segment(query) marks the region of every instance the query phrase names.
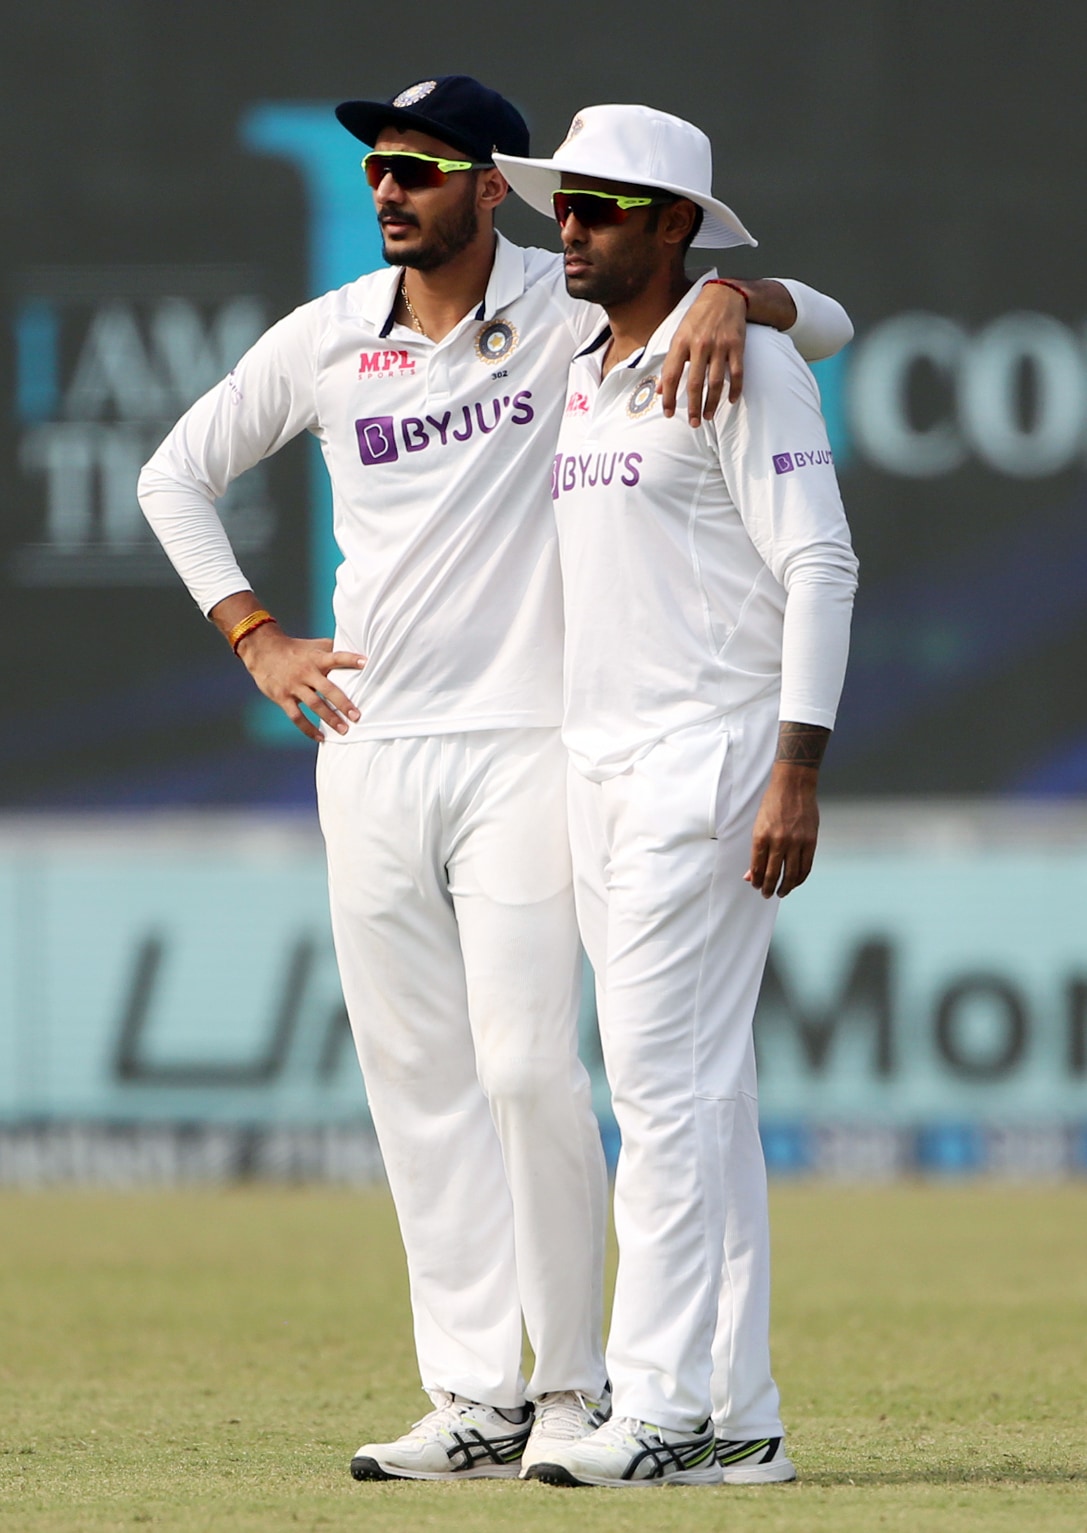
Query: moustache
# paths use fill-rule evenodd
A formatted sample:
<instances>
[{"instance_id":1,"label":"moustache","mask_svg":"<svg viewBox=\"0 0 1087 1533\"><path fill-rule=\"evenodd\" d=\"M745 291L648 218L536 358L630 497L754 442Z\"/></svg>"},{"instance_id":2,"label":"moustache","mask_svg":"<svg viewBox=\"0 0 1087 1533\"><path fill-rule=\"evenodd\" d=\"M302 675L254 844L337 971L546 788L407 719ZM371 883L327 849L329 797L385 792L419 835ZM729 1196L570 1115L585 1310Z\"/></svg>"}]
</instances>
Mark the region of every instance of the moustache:
<instances>
[{"instance_id":1,"label":"moustache","mask_svg":"<svg viewBox=\"0 0 1087 1533\"><path fill-rule=\"evenodd\" d=\"M406 224L417 227L420 225L417 217L406 212L390 212L381 212L378 216L379 226L383 227L388 223Z\"/></svg>"}]
</instances>

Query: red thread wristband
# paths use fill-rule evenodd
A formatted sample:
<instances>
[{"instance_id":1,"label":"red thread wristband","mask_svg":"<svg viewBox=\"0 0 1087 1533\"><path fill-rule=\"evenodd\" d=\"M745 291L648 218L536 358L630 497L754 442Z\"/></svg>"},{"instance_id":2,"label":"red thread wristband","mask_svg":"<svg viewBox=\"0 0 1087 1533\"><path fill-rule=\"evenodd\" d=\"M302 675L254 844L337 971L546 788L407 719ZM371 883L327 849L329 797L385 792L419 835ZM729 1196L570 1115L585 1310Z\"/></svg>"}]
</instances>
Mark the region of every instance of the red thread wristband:
<instances>
[{"instance_id":1,"label":"red thread wristband","mask_svg":"<svg viewBox=\"0 0 1087 1533\"><path fill-rule=\"evenodd\" d=\"M728 279L723 279L718 277L706 279L704 286L713 285L723 285L728 287L739 294L744 299L745 305L745 313L749 310L750 304L748 295L737 283Z\"/></svg>"}]
</instances>

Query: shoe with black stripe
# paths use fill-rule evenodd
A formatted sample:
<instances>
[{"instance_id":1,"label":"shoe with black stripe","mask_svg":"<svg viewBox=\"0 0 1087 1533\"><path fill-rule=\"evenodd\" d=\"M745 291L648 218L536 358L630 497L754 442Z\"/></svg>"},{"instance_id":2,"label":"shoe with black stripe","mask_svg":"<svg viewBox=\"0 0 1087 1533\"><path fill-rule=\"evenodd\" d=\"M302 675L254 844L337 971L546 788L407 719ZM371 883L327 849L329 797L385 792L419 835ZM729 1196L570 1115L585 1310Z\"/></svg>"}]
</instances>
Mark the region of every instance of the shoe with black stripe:
<instances>
[{"instance_id":1,"label":"shoe with black stripe","mask_svg":"<svg viewBox=\"0 0 1087 1533\"><path fill-rule=\"evenodd\" d=\"M614 1418L579 1440L555 1447L547 1462L534 1462L523 1477L556 1486L648 1487L669 1484L719 1484L723 1474L716 1460L712 1423L708 1420L693 1432L671 1431L634 1418Z\"/></svg>"},{"instance_id":2,"label":"shoe with black stripe","mask_svg":"<svg viewBox=\"0 0 1087 1533\"><path fill-rule=\"evenodd\" d=\"M517 1477L532 1425L534 1415L530 1404L508 1411L475 1403L451 1394L394 1442L363 1444L351 1461L351 1475L358 1481L386 1480L399 1478L436 1480L507 1477Z\"/></svg>"},{"instance_id":3,"label":"shoe with black stripe","mask_svg":"<svg viewBox=\"0 0 1087 1533\"><path fill-rule=\"evenodd\" d=\"M785 1453L783 1438L779 1436L750 1440L735 1440L720 1438L716 1440L717 1459L722 1469L724 1482L732 1484L755 1484L793 1481L797 1478L795 1466Z\"/></svg>"}]
</instances>

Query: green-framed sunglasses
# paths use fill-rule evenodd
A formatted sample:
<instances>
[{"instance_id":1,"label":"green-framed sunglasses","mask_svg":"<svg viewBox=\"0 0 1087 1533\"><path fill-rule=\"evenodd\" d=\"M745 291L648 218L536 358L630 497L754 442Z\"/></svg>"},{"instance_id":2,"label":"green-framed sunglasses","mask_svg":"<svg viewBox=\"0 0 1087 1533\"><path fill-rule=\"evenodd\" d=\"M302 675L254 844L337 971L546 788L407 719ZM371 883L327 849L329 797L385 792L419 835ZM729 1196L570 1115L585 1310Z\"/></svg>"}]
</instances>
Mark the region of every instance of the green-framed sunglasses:
<instances>
[{"instance_id":1,"label":"green-framed sunglasses","mask_svg":"<svg viewBox=\"0 0 1087 1533\"><path fill-rule=\"evenodd\" d=\"M627 220L630 210L640 207L666 204L676 200L672 195L648 196L631 196L591 190L562 190L552 193L553 208L559 227L563 227L572 213L584 228L622 224Z\"/></svg>"},{"instance_id":2,"label":"green-framed sunglasses","mask_svg":"<svg viewBox=\"0 0 1087 1533\"><path fill-rule=\"evenodd\" d=\"M372 151L365 156L361 163L370 187L376 189L386 175L390 175L403 190L410 191L425 188L435 188L444 185L449 175L454 172L492 168L488 163L444 158L410 151Z\"/></svg>"}]
</instances>

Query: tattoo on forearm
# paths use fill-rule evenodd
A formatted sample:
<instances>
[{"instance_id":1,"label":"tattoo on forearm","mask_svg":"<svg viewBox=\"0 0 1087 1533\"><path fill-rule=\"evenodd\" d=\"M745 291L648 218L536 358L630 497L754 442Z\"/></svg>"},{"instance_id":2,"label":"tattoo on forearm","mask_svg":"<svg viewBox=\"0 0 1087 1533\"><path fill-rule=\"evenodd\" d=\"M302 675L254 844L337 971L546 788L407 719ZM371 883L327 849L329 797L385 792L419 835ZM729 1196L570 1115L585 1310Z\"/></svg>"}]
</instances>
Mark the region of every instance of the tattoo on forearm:
<instances>
[{"instance_id":1,"label":"tattoo on forearm","mask_svg":"<svg viewBox=\"0 0 1087 1533\"><path fill-rule=\"evenodd\" d=\"M781 722L775 761L818 768L821 764L831 731L826 728L802 723Z\"/></svg>"}]
</instances>

